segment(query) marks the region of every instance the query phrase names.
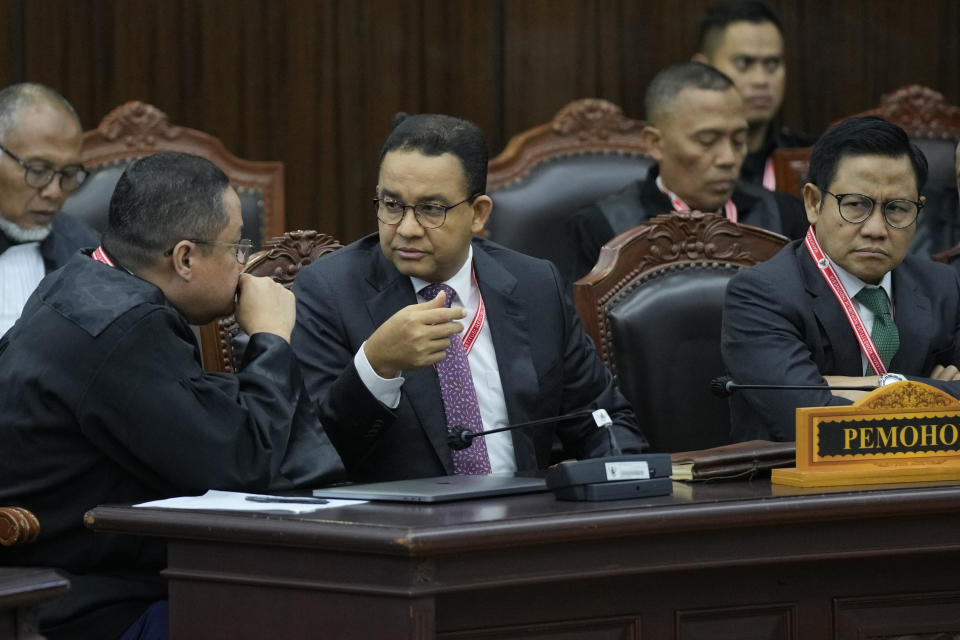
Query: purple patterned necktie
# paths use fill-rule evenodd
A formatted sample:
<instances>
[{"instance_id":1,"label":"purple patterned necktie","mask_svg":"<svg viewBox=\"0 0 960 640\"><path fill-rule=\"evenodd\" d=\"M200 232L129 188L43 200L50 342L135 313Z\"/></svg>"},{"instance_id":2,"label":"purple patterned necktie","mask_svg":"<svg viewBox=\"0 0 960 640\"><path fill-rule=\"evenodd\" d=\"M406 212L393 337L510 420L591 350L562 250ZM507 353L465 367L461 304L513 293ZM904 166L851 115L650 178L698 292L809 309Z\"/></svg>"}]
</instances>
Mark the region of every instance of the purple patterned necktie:
<instances>
[{"instance_id":1,"label":"purple patterned necktie","mask_svg":"<svg viewBox=\"0 0 960 640\"><path fill-rule=\"evenodd\" d=\"M479 432L483 430L482 420L466 352L460 336L456 334L450 337L450 345L447 349L445 359L434 365L439 378L448 431L457 426L461 426L472 432ZM485 440L481 437L472 439L472 445L462 450L451 450L454 471L455 475L480 475L492 473ZM457 293L448 285L435 283L424 287L419 293L424 299L433 300L441 290L446 293L445 306L449 308Z\"/></svg>"}]
</instances>

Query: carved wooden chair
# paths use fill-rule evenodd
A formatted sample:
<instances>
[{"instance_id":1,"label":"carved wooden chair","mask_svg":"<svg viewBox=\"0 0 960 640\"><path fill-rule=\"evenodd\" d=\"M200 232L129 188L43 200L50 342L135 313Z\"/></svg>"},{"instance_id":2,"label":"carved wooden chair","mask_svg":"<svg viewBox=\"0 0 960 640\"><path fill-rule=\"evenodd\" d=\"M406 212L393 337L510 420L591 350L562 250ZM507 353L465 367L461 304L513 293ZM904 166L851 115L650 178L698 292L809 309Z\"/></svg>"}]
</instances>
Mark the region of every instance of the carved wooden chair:
<instances>
[{"instance_id":1,"label":"carved wooden chair","mask_svg":"<svg viewBox=\"0 0 960 640\"><path fill-rule=\"evenodd\" d=\"M269 276L289 289L302 268L323 256L343 247L340 243L331 236L312 230L290 231L267 241L262 251L252 255L243 272L258 276ZM210 371L237 372L246 343L246 336L241 332L234 316L230 315L200 328L204 367Z\"/></svg>"},{"instance_id":2,"label":"carved wooden chair","mask_svg":"<svg viewBox=\"0 0 960 640\"><path fill-rule=\"evenodd\" d=\"M850 117L879 116L903 128L926 156L930 172L924 193L928 201L918 221L917 231L910 252L924 255L944 251L960 241L960 221L957 214L957 196L955 170L955 151L960 135L960 107L948 103L941 93L920 85L908 85L882 97L880 104L875 108L837 120L833 125ZM773 157L778 189L797 196L808 168L810 148L804 149L776 150Z\"/></svg>"},{"instance_id":3,"label":"carved wooden chair","mask_svg":"<svg viewBox=\"0 0 960 640\"><path fill-rule=\"evenodd\" d=\"M30 510L20 507L9 506L0 508L0 546L12 546L18 544L27 544L36 541L40 532L40 524L37 518Z\"/></svg>"},{"instance_id":4,"label":"carved wooden chair","mask_svg":"<svg viewBox=\"0 0 960 640\"><path fill-rule=\"evenodd\" d=\"M91 174L83 186L68 198L63 207L64 214L78 216L99 232L106 227L109 203L116 183L125 168L133 159L161 151L185 152L200 156L216 164L228 175L240 198L244 225L244 236L253 240L255 251L261 247L265 239L282 234L285 229L284 196L284 169L282 163L252 161L239 158L230 153L217 138L203 132L171 124L167 115L152 105L136 101L123 104L109 113L95 129L84 133L81 159Z\"/></svg>"},{"instance_id":5,"label":"carved wooden chair","mask_svg":"<svg viewBox=\"0 0 960 640\"><path fill-rule=\"evenodd\" d=\"M619 106L603 99L581 99L564 106L551 121L514 136L503 152L489 162L487 190L495 204L488 226L488 237L501 244L528 254L552 260L565 272L571 258L566 240L566 221L573 213L633 181L643 179L654 161L645 153L640 134L645 123L625 117Z\"/></svg>"},{"instance_id":6,"label":"carved wooden chair","mask_svg":"<svg viewBox=\"0 0 960 640\"><path fill-rule=\"evenodd\" d=\"M770 258L786 244L787 238L760 228L733 223L712 213L685 212L660 215L615 237L602 248L596 269L573 285L575 302L587 333L593 339L599 356L612 372L621 391L632 404L653 451L668 452L704 449L729 443L730 423L727 402L711 395L710 380L725 373L720 351L722 312L727 282L737 271Z\"/></svg>"}]
</instances>

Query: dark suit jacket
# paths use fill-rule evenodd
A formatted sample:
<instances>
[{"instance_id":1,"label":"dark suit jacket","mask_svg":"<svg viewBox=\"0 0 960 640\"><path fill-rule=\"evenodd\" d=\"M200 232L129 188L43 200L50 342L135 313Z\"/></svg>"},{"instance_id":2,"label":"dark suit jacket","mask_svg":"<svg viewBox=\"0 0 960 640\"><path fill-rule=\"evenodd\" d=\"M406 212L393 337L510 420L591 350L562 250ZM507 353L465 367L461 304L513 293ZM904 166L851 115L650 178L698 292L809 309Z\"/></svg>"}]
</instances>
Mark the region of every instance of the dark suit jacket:
<instances>
[{"instance_id":1,"label":"dark suit jacket","mask_svg":"<svg viewBox=\"0 0 960 640\"><path fill-rule=\"evenodd\" d=\"M841 307L801 241L793 241L770 260L736 274L727 287L722 340L723 361L737 383L823 385L823 375L863 376L860 347ZM900 331L900 346L888 370L932 385L960 398L960 382L939 382L922 378L937 364L960 364L960 277L953 268L909 255L892 273L895 321ZM740 391L730 398L733 435L736 441L763 439L787 441L795 439L795 407L850 403L825 391L759 391Z\"/></svg>"},{"instance_id":2,"label":"dark suit jacket","mask_svg":"<svg viewBox=\"0 0 960 640\"><path fill-rule=\"evenodd\" d=\"M291 342L301 361L308 390L319 405L321 420L354 480L381 480L445 475L453 472L438 378L433 367L402 372L405 379L399 406L393 411L377 401L361 381L352 360L362 342L399 309L418 302L409 278L399 273L382 253L375 233L308 266L296 278L297 322ZM638 451L645 443L626 400L614 387L612 377L597 357L569 300L564 296L561 278L550 262L532 258L481 239L473 239L474 268L487 313L511 424L560 415L586 408L606 408L618 429L619 444L626 450ZM512 431L518 470L542 468L548 463L554 427ZM601 456L608 451L608 436L588 419L556 429L568 451L579 457Z\"/></svg>"},{"instance_id":3,"label":"dark suit jacket","mask_svg":"<svg viewBox=\"0 0 960 640\"><path fill-rule=\"evenodd\" d=\"M619 191L577 212L567 223L568 242L575 248L576 257L571 272L564 275L571 283L588 273L596 265L602 245L618 234L661 214L673 212L673 206L669 199L655 184L659 168L655 165L644 180L631 183ZM798 199L783 193L771 192L756 185L738 181L732 199L737 208L740 222L780 233L792 239L801 238L809 226L802 206Z\"/></svg>"}]
</instances>

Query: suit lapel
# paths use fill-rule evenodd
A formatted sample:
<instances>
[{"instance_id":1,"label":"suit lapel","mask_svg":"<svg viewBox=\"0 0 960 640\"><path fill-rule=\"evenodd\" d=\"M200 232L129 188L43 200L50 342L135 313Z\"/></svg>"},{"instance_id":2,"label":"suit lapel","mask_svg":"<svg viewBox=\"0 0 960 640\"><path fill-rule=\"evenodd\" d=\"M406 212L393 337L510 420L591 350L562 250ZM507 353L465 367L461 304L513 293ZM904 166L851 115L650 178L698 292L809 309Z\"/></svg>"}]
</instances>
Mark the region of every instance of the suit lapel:
<instances>
[{"instance_id":1,"label":"suit lapel","mask_svg":"<svg viewBox=\"0 0 960 640\"><path fill-rule=\"evenodd\" d=\"M894 306L895 322L899 329L900 345L890 364L889 371L894 372L915 372L925 376L928 372L922 370L932 343L933 322L931 302L929 298L921 292L917 282L912 278L908 268L902 265L892 272L893 282Z\"/></svg>"},{"instance_id":2,"label":"suit lapel","mask_svg":"<svg viewBox=\"0 0 960 640\"><path fill-rule=\"evenodd\" d=\"M409 406L448 473L453 473L450 451L447 441L446 419L443 407L438 377L433 366L402 372L404 378L403 391L397 411L401 414L404 403ZM396 269L383 255L380 248L375 246L376 256L366 277L367 282L374 288L375 294L367 300L366 304L374 327L378 327L402 308L418 302L409 278L399 273Z\"/></svg>"},{"instance_id":3,"label":"suit lapel","mask_svg":"<svg viewBox=\"0 0 960 640\"><path fill-rule=\"evenodd\" d=\"M534 367L529 338L530 328L530 319L525 310L529 308L529 302L516 297L517 279L491 257L478 242L474 242L474 266L477 279L486 310L507 410L509 423L514 424L530 420L529 407L536 407L539 394L539 380ZM532 430L519 429L512 432L515 454L519 466L521 460L536 460Z\"/></svg>"},{"instance_id":4,"label":"suit lapel","mask_svg":"<svg viewBox=\"0 0 960 640\"><path fill-rule=\"evenodd\" d=\"M817 362L819 368L836 375L861 376L863 372L859 344L841 305L819 271L803 242L799 242L796 248L798 261L807 292L810 296L811 306L833 352L834 362Z\"/></svg>"}]
</instances>

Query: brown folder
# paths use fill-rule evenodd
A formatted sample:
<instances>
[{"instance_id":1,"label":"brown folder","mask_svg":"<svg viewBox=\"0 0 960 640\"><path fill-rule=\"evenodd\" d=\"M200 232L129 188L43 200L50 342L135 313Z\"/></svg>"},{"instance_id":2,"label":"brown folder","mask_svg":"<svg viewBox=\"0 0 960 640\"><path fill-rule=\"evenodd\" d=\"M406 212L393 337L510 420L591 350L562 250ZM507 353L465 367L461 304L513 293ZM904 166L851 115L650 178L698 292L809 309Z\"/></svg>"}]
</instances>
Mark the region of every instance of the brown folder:
<instances>
[{"instance_id":1,"label":"brown folder","mask_svg":"<svg viewBox=\"0 0 960 640\"><path fill-rule=\"evenodd\" d=\"M795 442L775 442L755 440L701 450L672 453L672 479L677 480L701 480L745 477L775 468L788 467L795 465L796 451Z\"/></svg>"}]
</instances>

